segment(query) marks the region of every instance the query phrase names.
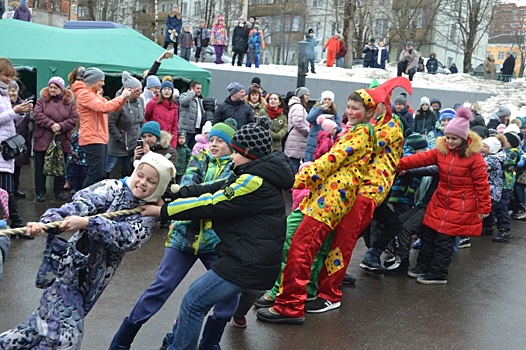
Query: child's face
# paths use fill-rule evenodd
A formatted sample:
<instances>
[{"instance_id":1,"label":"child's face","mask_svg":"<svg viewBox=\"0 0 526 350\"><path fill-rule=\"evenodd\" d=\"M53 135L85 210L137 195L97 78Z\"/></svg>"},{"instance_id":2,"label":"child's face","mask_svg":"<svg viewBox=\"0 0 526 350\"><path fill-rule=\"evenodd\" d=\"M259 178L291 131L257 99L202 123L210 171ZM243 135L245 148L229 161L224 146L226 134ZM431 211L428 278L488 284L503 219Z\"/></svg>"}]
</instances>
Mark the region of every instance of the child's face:
<instances>
[{"instance_id":1,"label":"child's face","mask_svg":"<svg viewBox=\"0 0 526 350\"><path fill-rule=\"evenodd\" d=\"M150 133L144 133L142 136L143 141L147 144L150 148L156 144L158 140L156 136Z\"/></svg>"},{"instance_id":2,"label":"child's face","mask_svg":"<svg viewBox=\"0 0 526 350\"><path fill-rule=\"evenodd\" d=\"M158 185L159 181L159 174L155 168L148 164L141 164L140 166L131 178L130 183L130 188L133 196L140 199L149 197L154 193Z\"/></svg>"},{"instance_id":3,"label":"child's face","mask_svg":"<svg viewBox=\"0 0 526 350\"><path fill-rule=\"evenodd\" d=\"M336 135L337 131L337 127L336 127L332 129L330 134L332 135Z\"/></svg>"},{"instance_id":4,"label":"child's face","mask_svg":"<svg viewBox=\"0 0 526 350\"><path fill-rule=\"evenodd\" d=\"M209 132L205 132L204 134L203 132L204 139L205 137L208 141Z\"/></svg>"},{"instance_id":5,"label":"child's face","mask_svg":"<svg viewBox=\"0 0 526 350\"><path fill-rule=\"evenodd\" d=\"M163 98L168 99L172 96L173 92L173 90L169 87L164 87L161 91Z\"/></svg>"},{"instance_id":6,"label":"child's face","mask_svg":"<svg viewBox=\"0 0 526 350\"><path fill-rule=\"evenodd\" d=\"M443 127L447 126L447 124L452 120L448 118L445 118L440 121L440 122Z\"/></svg>"},{"instance_id":7,"label":"child's face","mask_svg":"<svg viewBox=\"0 0 526 350\"><path fill-rule=\"evenodd\" d=\"M484 143L483 144L482 150L485 155L489 155L490 154L490 150L488 145Z\"/></svg>"},{"instance_id":8,"label":"child's face","mask_svg":"<svg viewBox=\"0 0 526 350\"><path fill-rule=\"evenodd\" d=\"M449 148L451 149L455 149L459 147L462 143L463 141L464 140L456 135L450 133L446 133L445 135L446 139L446 143L447 143Z\"/></svg>"},{"instance_id":9,"label":"child's face","mask_svg":"<svg viewBox=\"0 0 526 350\"><path fill-rule=\"evenodd\" d=\"M185 32L189 32L190 31L190 27L189 26L185 26L184 29Z\"/></svg>"},{"instance_id":10,"label":"child's face","mask_svg":"<svg viewBox=\"0 0 526 350\"><path fill-rule=\"evenodd\" d=\"M369 121L372 116L372 110L366 110L365 106L360 102L352 100L348 100L347 105L346 111L348 119L347 125L355 126L361 123L365 123L369 122Z\"/></svg>"},{"instance_id":11,"label":"child's face","mask_svg":"<svg viewBox=\"0 0 526 350\"><path fill-rule=\"evenodd\" d=\"M231 156L231 159L234 166L240 166L249 162L251 160L234 151Z\"/></svg>"},{"instance_id":12,"label":"child's face","mask_svg":"<svg viewBox=\"0 0 526 350\"><path fill-rule=\"evenodd\" d=\"M395 103L394 108L397 112L399 112L404 109L405 106L403 104L399 103Z\"/></svg>"},{"instance_id":13,"label":"child's face","mask_svg":"<svg viewBox=\"0 0 526 350\"><path fill-rule=\"evenodd\" d=\"M228 144L221 138L217 136L212 136L209 141L209 151L210 155L214 158L218 158L231 154L231 151Z\"/></svg>"},{"instance_id":14,"label":"child's face","mask_svg":"<svg viewBox=\"0 0 526 350\"><path fill-rule=\"evenodd\" d=\"M180 145L184 145L186 142L186 137L184 136L179 136L178 139L178 144Z\"/></svg>"}]
</instances>

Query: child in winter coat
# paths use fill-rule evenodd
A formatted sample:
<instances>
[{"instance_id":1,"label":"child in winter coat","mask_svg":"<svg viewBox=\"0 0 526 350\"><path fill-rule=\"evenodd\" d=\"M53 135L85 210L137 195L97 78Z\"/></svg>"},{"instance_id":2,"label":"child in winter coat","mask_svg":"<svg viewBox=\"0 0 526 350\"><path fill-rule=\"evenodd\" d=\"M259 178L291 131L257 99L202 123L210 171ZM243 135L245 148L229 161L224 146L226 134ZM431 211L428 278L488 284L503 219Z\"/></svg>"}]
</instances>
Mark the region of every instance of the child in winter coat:
<instances>
[{"instance_id":1,"label":"child in winter coat","mask_svg":"<svg viewBox=\"0 0 526 350\"><path fill-rule=\"evenodd\" d=\"M161 85L161 90L158 96L156 96L147 104L145 112L145 121L155 121L159 123L162 130L168 131L172 135L178 135L178 104L176 103L174 94L175 90L173 83L170 81L164 81ZM172 147L176 148L177 140L173 138L171 142Z\"/></svg>"},{"instance_id":2,"label":"child in winter coat","mask_svg":"<svg viewBox=\"0 0 526 350\"><path fill-rule=\"evenodd\" d=\"M186 172L186 169L192 155L190 148L186 145L186 131L179 131L178 136L178 141L176 149L177 153L176 178L176 184L180 184L184 173Z\"/></svg>"},{"instance_id":3,"label":"child in winter coat","mask_svg":"<svg viewBox=\"0 0 526 350\"><path fill-rule=\"evenodd\" d=\"M184 25L183 30L180 35L179 42L181 48L181 52L180 57L184 58L185 60L189 61L190 57L191 50L194 44L194 42L192 34L190 31L190 26L188 25Z\"/></svg>"},{"instance_id":4,"label":"child in winter coat","mask_svg":"<svg viewBox=\"0 0 526 350\"><path fill-rule=\"evenodd\" d=\"M250 32L248 40L248 53L247 58L246 67L251 67L252 61L254 61L255 68L259 68L260 59L260 55L261 49L265 49L265 42L263 36L264 35L260 28L259 22L255 22L254 27Z\"/></svg>"},{"instance_id":5,"label":"child in winter coat","mask_svg":"<svg viewBox=\"0 0 526 350\"><path fill-rule=\"evenodd\" d=\"M447 125L455 116L455 110L450 108L446 108L439 114L439 120L436 124L434 129L429 131L426 136L427 136L428 148L433 150L436 146L436 142L437 138L444 135L444 129Z\"/></svg>"},{"instance_id":6,"label":"child in winter coat","mask_svg":"<svg viewBox=\"0 0 526 350\"><path fill-rule=\"evenodd\" d=\"M248 290L263 290L272 286L279 272L282 248L286 229L285 204L281 192L293 186L294 176L287 158L280 152L272 152L272 139L268 131L262 126L255 123L244 125L232 138L231 145L235 152L232 156L233 174L229 178L206 185L183 186L178 194L182 197L162 207L146 205L144 215L160 215L180 220L198 219L204 217L212 219L214 229L221 242L217 253L218 258L209 271L193 283L186 293L181 304L177 321L173 328L173 342L168 349L193 349L197 347L204 317L212 306L231 300L237 301L240 292ZM225 319L216 319L208 317L199 346L204 349L217 349L226 323Z\"/></svg>"},{"instance_id":7,"label":"child in winter coat","mask_svg":"<svg viewBox=\"0 0 526 350\"><path fill-rule=\"evenodd\" d=\"M161 155L150 152L139 161L132 176L118 180L104 180L80 191L74 196L72 202L63 205L57 209L48 209L42 216L40 222L27 223L27 234L33 237L43 235L42 224L63 221L57 229L50 229L47 236L47 243L42 264L37 275L37 287L45 289L38 308L30 315L27 321L5 332L0 335L0 348L5 349L17 348L34 349L55 349L59 348L80 349L84 328L84 320L104 290L112 279L126 252L136 249L142 246L150 236L156 221L155 217L142 215L137 213L110 219L92 215L134 208L147 203L157 203L175 173L174 165ZM75 232L71 238L67 241L56 236L64 232Z\"/></svg>"},{"instance_id":8,"label":"child in winter coat","mask_svg":"<svg viewBox=\"0 0 526 350\"><path fill-rule=\"evenodd\" d=\"M338 130L338 126L334 120L326 118L324 115L320 115L317 119L317 124L322 127L322 131L319 132L317 136L317 146L314 153L314 159L317 159L330 150L334 143L336 135Z\"/></svg>"},{"instance_id":9,"label":"child in winter coat","mask_svg":"<svg viewBox=\"0 0 526 350\"><path fill-rule=\"evenodd\" d=\"M121 325L114 337L111 344L110 349L129 349L135 336L143 325L162 307L197 260L201 261L208 270L217 259L216 247L220 240L215 231L215 225L204 216L193 217L188 220L180 220L174 221L166 242L164 254L155 279L149 288L145 291ZM236 129L225 123L216 123L209 133L210 145L210 150L203 150L198 154L192 156L181 182L182 188L190 187L201 184L210 184L228 178L231 174L231 150L230 141ZM228 319L237 307L237 298L232 303L228 301L217 306L215 315L210 318L215 322L227 322L222 318L225 313L229 314ZM171 339L165 339L165 343L170 343ZM161 220L169 220L170 218L166 216ZM210 348L202 346L206 349Z\"/></svg>"},{"instance_id":10,"label":"child in winter coat","mask_svg":"<svg viewBox=\"0 0 526 350\"><path fill-rule=\"evenodd\" d=\"M519 128L515 125L509 125L504 131L503 135L497 135L502 144L502 150L495 155L501 163L504 183L500 201L495 203L494 211L497 221L498 233L491 239L495 242L503 242L508 241L511 237L510 231L511 229L510 216L508 207L511 199L513 198L513 192L516 180L516 166L521 158L520 144L521 140L518 134Z\"/></svg>"},{"instance_id":11,"label":"child in winter coat","mask_svg":"<svg viewBox=\"0 0 526 350\"><path fill-rule=\"evenodd\" d=\"M211 34L210 44L214 46L215 54L216 55L215 62L217 64L222 64L222 55L225 47L228 46L228 38L226 29L224 23L224 19L219 13L217 16L217 21L213 23Z\"/></svg>"},{"instance_id":12,"label":"child in winter coat","mask_svg":"<svg viewBox=\"0 0 526 350\"><path fill-rule=\"evenodd\" d=\"M419 254L416 267L409 271L408 275L417 279L420 284L447 284L448 269L453 253L456 237L462 235L480 236L482 229L482 220L491 213L491 199L488 181L487 166L480 152L482 145L480 137L475 133L469 130L469 121L473 117L469 108L461 107L457 111L454 119L445 128L445 136L439 138L435 149L422 153L402 158L397 169L403 171L408 169L433 165L438 165L439 177L440 181L437 189L427 207L423 223L426 227L422 239L422 247Z\"/></svg>"},{"instance_id":13,"label":"child in winter coat","mask_svg":"<svg viewBox=\"0 0 526 350\"><path fill-rule=\"evenodd\" d=\"M197 154L202 150L206 150L209 148L209 144L208 140L210 131L211 131L212 125L211 121L207 121L203 126L202 130L202 134L199 134L195 136L195 140L196 142L192 150L192 154Z\"/></svg>"},{"instance_id":14,"label":"child in winter coat","mask_svg":"<svg viewBox=\"0 0 526 350\"><path fill-rule=\"evenodd\" d=\"M81 189L87 174L87 168L88 170L86 155L82 150L79 144L79 128L71 135L71 146L72 152L67 155L67 160L68 164L67 169L68 173L68 177L70 185L71 194L75 194L77 192Z\"/></svg>"},{"instance_id":15,"label":"child in winter coat","mask_svg":"<svg viewBox=\"0 0 526 350\"><path fill-rule=\"evenodd\" d=\"M193 36L196 48L195 53L195 60L196 64L201 58L201 62L204 62L206 57L206 49L210 42L210 38L211 34L209 29L206 26L206 21L202 18L199 23L199 27L195 29Z\"/></svg>"},{"instance_id":16,"label":"child in winter coat","mask_svg":"<svg viewBox=\"0 0 526 350\"><path fill-rule=\"evenodd\" d=\"M502 165L496 155L500 150L502 146L501 141L496 137L488 137L482 141L483 145L483 149L482 150L484 159L488 167L488 179L490 188L490 192L492 204L492 211L490 215L483 220L483 230L482 235L493 235L493 227L495 223L495 217L494 212L501 198L503 187L503 181Z\"/></svg>"}]
</instances>

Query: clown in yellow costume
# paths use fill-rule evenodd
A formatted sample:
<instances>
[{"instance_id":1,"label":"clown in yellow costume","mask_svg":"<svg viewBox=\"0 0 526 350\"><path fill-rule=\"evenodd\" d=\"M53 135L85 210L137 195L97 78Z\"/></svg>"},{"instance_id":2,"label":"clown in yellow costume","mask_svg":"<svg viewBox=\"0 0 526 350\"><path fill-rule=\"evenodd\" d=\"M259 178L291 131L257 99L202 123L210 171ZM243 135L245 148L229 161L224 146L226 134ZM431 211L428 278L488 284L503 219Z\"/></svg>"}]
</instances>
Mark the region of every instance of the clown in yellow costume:
<instances>
[{"instance_id":1,"label":"clown in yellow costume","mask_svg":"<svg viewBox=\"0 0 526 350\"><path fill-rule=\"evenodd\" d=\"M334 239L329 256L335 261L328 261L324 269L320 273L318 297L313 303L323 307L312 307L313 312L322 312L339 307L341 296L338 287L342 281L357 239L370 222L377 204L381 203L389 191L394 177L394 169L402 152L403 132L400 120L393 116L390 107L391 91L399 85L411 93L412 89L408 79L399 77L391 79L375 89L369 90L362 89L350 94L347 105L347 115L354 127L326 154L304 169L296 178L295 185L298 189L303 186L311 188L311 194L305 198L299 207L305 216L293 237L282 279L283 292L278 295L272 308L259 310L257 316L260 320L273 323L303 324L304 320L306 294L305 287L309 280L310 267L316 253L329 233L334 229ZM374 123L372 134L369 123L372 119Z\"/></svg>"}]
</instances>

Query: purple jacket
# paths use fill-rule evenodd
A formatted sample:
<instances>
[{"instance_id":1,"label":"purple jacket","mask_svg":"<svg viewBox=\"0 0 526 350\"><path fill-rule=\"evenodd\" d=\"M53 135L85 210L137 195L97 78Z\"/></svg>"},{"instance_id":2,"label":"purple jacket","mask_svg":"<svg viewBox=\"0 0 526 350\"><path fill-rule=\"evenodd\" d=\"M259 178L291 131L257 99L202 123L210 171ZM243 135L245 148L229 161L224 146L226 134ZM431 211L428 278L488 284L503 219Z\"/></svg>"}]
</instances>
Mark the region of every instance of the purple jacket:
<instances>
[{"instance_id":1,"label":"purple jacket","mask_svg":"<svg viewBox=\"0 0 526 350\"><path fill-rule=\"evenodd\" d=\"M35 130L34 131L34 151L46 151L54 136L51 126L55 123L60 124L62 132L58 137L62 144L62 148L65 153L71 153L71 131L75 126L77 122L77 110L73 94L70 90L65 89L63 94L55 97L49 96L49 90L47 87L41 90L41 97L37 101L34 111Z\"/></svg>"},{"instance_id":2,"label":"purple jacket","mask_svg":"<svg viewBox=\"0 0 526 350\"><path fill-rule=\"evenodd\" d=\"M21 6L23 5L16 7L14 14L13 19L16 19L24 21L31 22L31 17L32 19L31 13L28 7L26 6Z\"/></svg>"}]
</instances>

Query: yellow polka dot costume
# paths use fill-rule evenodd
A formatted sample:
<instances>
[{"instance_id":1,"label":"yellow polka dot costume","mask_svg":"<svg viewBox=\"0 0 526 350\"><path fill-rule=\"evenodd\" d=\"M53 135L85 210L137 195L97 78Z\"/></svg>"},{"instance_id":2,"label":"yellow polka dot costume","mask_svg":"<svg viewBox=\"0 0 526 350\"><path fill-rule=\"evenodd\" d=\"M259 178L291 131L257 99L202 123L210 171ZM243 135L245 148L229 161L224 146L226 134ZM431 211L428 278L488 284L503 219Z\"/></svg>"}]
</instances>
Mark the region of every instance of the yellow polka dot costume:
<instances>
[{"instance_id":1,"label":"yellow polka dot costume","mask_svg":"<svg viewBox=\"0 0 526 350\"><path fill-rule=\"evenodd\" d=\"M378 205L385 199L392 185L395 170L402 153L403 139L403 130L401 120L396 116L392 115L390 104L391 92L397 85L412 93L411 85L407 79L399 77L391 79L374 89L368 90L363 89L356 91L361 97L368 109L375 109L378 104L384 102L388 112L377 117L374 121L374 127L370 124L359 124L343 135L330 151L303 169L296 176L294 188L311 188L311 192L302 202L299 207L304 214L324 223L333 229L353 205L358 193L370 198Z\"/></svg>"}]
</instances>

